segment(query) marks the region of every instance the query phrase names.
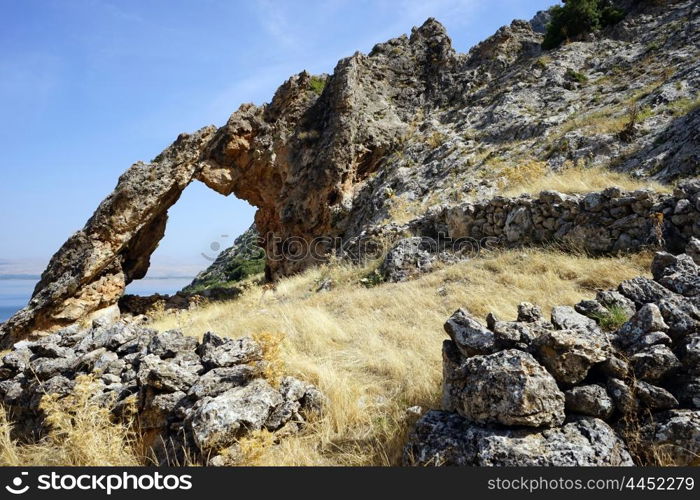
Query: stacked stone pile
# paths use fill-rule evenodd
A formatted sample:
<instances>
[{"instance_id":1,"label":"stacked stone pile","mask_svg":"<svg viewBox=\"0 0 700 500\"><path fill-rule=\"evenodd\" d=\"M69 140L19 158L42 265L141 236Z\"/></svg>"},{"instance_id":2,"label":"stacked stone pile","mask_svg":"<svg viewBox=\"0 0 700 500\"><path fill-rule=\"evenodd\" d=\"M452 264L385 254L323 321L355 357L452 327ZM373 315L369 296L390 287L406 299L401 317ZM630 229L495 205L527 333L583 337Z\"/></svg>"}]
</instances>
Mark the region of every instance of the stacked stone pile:
<instances>
[{"instance_id":1,"label":"stacked stone pile","mask_svg":"<svg viewBox=\"0 0 700 500\"><path fill-rule=\"evenodd\" d=\"M650 190L624 191L616 187L586 194L570 195L554 191L544 191L535 197L528 195L510 198L497 196L487 200L434 210L408 224L408 229L414 236L399 240L389 251L381 270L383 277L390 281L401 281L413 275L431 270L436 260L453 260L460 257L472 257L482 250L497 247L558 244L561 248L597 254L608 254L639 251L654 247L677 253L681 252L693 242L688 252L697 254L700 244L695 238L700 238L700 180L694 180L679 185L672 194L662 194Z\"/></svg>"},{"instance_id":2,"label":"stacked stone pile","mask_svg":"<svg viewBox=\"0 0 700 500\"><path fill-rule=\"evenodd\" d=\"M489 314L485 325L461 308L444 324L450 339L443 344L443 409L427 412L418 422L405 450L404 461L412 465L620 465L649 464L698 465L700 450L700 269L690 256L658 252L652 263L653 279L639 277L622 282L616 290L599 291L595 299L582 301L574 307L555 307L548 321L536 305L521 303L516 321L503 321ZM602 329L611 317L622 314L629 319L612 331Z\"/></svg>"},{"instance_id":3,"label":"stacked stone pile","mask_svg":"<svg viewBox=\"0 0 700 500\"><path fill-rule=\"evenodd\" d=\"M176 330L161 332L121 322L111 324L96 324L88 329L68 328L35 341L19 341L3 358L0 367L0 400L20 424L35 432L42 429L41 399L48 394L64 397L73 393L78 377L89 375L95 383L92 403L110 408L116 419L126 415L126 410L136 409L139 427L152 435L156 453L162 463L177 462L185 453L190 457L198 457L204 462L215 459L218 451L235 445L238 439L255 430L266 429L281 437L298 429L309 414L320 411L326 399L313 385L285 376L275 388L264 376L267 363L261 345L248 336L231 340L207 331L201 342Z\"/></svg>"}]
</instances>

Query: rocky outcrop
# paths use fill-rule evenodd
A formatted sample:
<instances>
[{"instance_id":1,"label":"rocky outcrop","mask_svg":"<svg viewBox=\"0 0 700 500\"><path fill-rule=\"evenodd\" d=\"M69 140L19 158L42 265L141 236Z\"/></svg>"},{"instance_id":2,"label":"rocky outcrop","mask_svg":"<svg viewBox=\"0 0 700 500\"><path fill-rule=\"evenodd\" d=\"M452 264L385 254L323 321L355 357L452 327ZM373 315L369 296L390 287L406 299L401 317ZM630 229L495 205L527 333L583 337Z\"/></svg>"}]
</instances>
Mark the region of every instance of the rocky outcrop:
<instances>
[{"instance_id":1,"label":"rocky outcrop","mask_svg":"<svg viewBox=\"0 0 700 500\"><path fill-rule=\"evenodd\" d=\"M465 196L480 197L494 194L512 172L535 161L550 169L561 169L574 162L608 166L664 180L693 176L698 157L696 96L700 87L698 49L700 42L699 18L692 0L672 0L659 7L652 2L635 2L624 21L599 33L543 54L541 47L543 15L529 23L517 20L464 54L456 54L443 27L432 18L407 35L376 45L368 55L357 53L339 62L332 75L312 76L305 72L293 76L279 88L268 105L242 105L221 128L207 127L193 134L183 134L152 162L135 164L122 175L114 191L99 207L91 219L52 258L27 307L3 325L0 335L5 346L31 333L54 330L95 314L117 314L116 305L127 283L145 276L151 254L164 234L168 210L188 184L197 179L223 195L235 194L258 208L255 220L266 255L266 275L269 280L297 272L326 258L352 240L388 227L400 234L406 227L390 225L397 212L421 213L440 205L458 206ZM592 224L569 225L556 214L533 214L534 203L519 201L506 212L494 206L495 219L473 219L471 235L501 231L509 241L543 237L560 231L575 241L589 242L597 250L632 248L647 235L646 220L641 224L636 206L646 200L634 200L610 215L619 224L600 235ZM644 111L638 121L622 141L617 125L633 107ZM589 198L584 203L593 212L599 200ZM679 206L676 218L683 218L690 207Z\"/></svg>"},{"instance_id":2,"label":"rocky outcrop","mask_svg":"<svg viewBox=\"0 0 700 500\"><path fill-rule=\"evenodd\" d=\"M641 464L698 465L700 426L700 399L698 391L698 328L700 324L700 268L689 256L658 252L652 263L653 280L641 277L621 283L616 291L600 291L595 299L583 301L575 307L555 307L548 322L532 304L521 304L516 322L501 321L490 315L485 326L465 310L458 310L444 326L451 339L443 344L443 410L426 413L418 422L405 449L404 462L411 465L623 465ZM601 329L612 309L631 306L626 321L611 331Z\"/></svg>"},{"instance_id":3,"label":"rocky outcrop","mask_svg":"<svg viewBox=\"0 0 700 500\"><path fill-rule=\"evenodd\" d=\"M207 127L191 135L183 134L151 163L136 163L122 175L113 193L104 200L82 230L70 237L52 258L35 289L29 305L13 316L0 330L3 344L7 345L32 331L46 330L85 318L98 311L115 307L128 282L144 277L147 271L151 254L164 234L168 209L177 201L183 190L192 180L197 170L201 152L215 132L214 127Z\"/></svg>"},{"instance_id":4,"label":"rocky outcrop","mask_svg":"<svg viewBox=\"0 0 700 500\"><path fill-rule=\"evenodd\" d=\"M41 401L46 394L61 398L70 395L82 377L89 376L92 380L91 404L110 408L115 418L130 417L129 407L136 411L138 428L152 439L150 444L162 464L182 464L184 456L206 463L214 459L221 450L237 446L237 441L252 431L265 429L281 437L303 426L308 416L321 411L326 399L315 386L291 377L284 377L276 388L264 375L267 363L261 346L249 337L228 340L208 331L201 342L176 330L160 332L121 322L113 324L98 324L88 329L69 328L34 341L19 342L3 357L0 366L0 400L15 418L19 428L25 428L35 435L43 428Z\"/></svg>"}]
</instances>

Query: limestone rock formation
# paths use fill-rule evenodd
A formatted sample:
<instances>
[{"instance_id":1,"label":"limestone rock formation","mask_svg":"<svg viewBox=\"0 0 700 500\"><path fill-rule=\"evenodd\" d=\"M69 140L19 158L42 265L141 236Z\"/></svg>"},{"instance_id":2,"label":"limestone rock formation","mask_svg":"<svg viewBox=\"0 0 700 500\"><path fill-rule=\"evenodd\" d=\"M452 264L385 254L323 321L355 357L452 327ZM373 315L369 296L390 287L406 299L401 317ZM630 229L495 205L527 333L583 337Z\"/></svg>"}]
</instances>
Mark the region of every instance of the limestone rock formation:
<instances>
[{"instance_id":1,"label":"limestone rock formation","mask_svg":"<svg viewBox=\"0 0 700 500\"><path fill-rule=\"evenodd\" d=\"M587 301L579 310L591 312L588 318L567 307L553 308L551 322L544 321L530 303L521 305L517 322L500 322L489 316L486 327L460 309L444 325L451 337L443 345L443 411L429 411L418 421L405 449L404 462L410 465L624 465L640 464L697 465L700 446L700 409L697 329L700 313L697 307L700 267L687 256L658 252L651 265L655 281L637 278L635 287L623 282L617 291L599 292L596 300L632 301L636 309L627 322L610 332L600 327L605 317Z\"/></svg>"},{"instance_id":2,"label":"limestone rock formation","mask_svg":"<svg viewBox=\"0 0 700 500\"><path fill-rule=\"evenodd\" d=\"M549 427L561 424L564 419L564 396L558 388L555 379L528 353L515 349L501 351L494 354L473 356L463 361L452 349L452 345L448 343L443 351L445 383L443 397L446 407L476 423L496 423L504 425L535 427Z\"/></svg>"},{"instance_id":3,"label":"limestone rock formation","mask_svg":"<svg viewBox=\"0 0 700 500\"><path fill-rule=\"evenodd\" d=\"M116 304L128 282L145 276L151 255L164 233L168 210L191 181L200 181L223 195L235 194L258 208L255 220L267 256L266 275L269 280L296 272L325 259L332 252L340 254L370 234L376 241L404 234L433 237L450 221L463 218L450 226L450 236L482 238L502 235L509 244L559 234L599 252L635 249L649 236L649 209L662 200L650 193L589 195L580 201L561 196L546 202L553 210L539 213L536 200L492 201L493 215L478 216L486 205L464 206L465 199L490 196L535 165L543 171L563 169L574 163L606 166L666 181L695 175L699 155L697 94L700 89L700 18L693 0L670 0L659 6L652 2L629 3L626 17L617 25L551 51L541 50L543 13L531 22L515 21L464 54L456 53L443 27L432 18L406 35L375 46L369 54L357 53L339 62L332 75L311 76L305 71L288 79L267 105L243 104L221 128L207 127L193 134L184 134L151 162L132 165L82 229L72 236L52 258L27 306L2 326L0 336L5 346L29 334L54 330L95 314L117 316ZM695 194L680 193L669 219L685 240L697 235ZM595 214L603 206L607 213L578 222L577 206ZM422 215L429 234L406 222ZM429 212L441 207L442 219L431 218ZM620 139L621 127L635 131ZM595 229L601 219L606 230Z\"/></svg>"},{"instance_id":4,"label":"limestone rock formation","mask_svg":"<svg viewBox=\"0 0 700 500\"><path fill-rule=\"evenodd\" d=\"M403 461L406 465L427 466L630 466L633 462L623 442L604 421L595 418L581 417L558 428L541 431L526 429L510 429L481 427L456 414L432 410L419 420L413 432L411 441L404 451Z\"/></svg>"}]
</instances>

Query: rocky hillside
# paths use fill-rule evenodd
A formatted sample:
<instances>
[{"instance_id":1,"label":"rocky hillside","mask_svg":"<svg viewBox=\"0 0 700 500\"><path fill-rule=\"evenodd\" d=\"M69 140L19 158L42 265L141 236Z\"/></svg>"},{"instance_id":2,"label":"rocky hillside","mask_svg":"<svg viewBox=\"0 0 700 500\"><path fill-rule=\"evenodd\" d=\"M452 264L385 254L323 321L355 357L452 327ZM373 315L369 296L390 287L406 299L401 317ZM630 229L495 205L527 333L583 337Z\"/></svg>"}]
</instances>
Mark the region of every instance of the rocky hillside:
<instances>
[{"instance_id":1,"label":"rocky hillside","mask_svg":"<svg viewBox=\"0 0 700 500\"><path fill-rule=\"evenodd\" d=\"M568 465L697 464L699 455L700 181L696 178L700 156L700 8L694 0L572 0L526 21L515 21L464 54L456 53L442 24L431 18L410 33L339 61L332 75L295 74L279 88L268 105L243 104L224 125L182 135L151 162L132 165L82 229L70 237L49 262L28 306L0 327L0 397L0 446L13 451L13 464L46 463L46 456L98 438L103 456L116 447L131 449L125 463L379 465ZM175 297L124 297L125 286L146 275L152 254L165 232L169 209L194 180L224 195L235 195L258 207L254 225ZM565 10L584 3L599 10L588 20ZM251 279L239 288L231 284L261 271L273 284ZM461 304L446 322L440 374L440 324ZM59 462L78 464L95 461L93 455ZM503 320L511 311L519 303L515 321ZM145 315L156 303L163 314Z\"/></svg>"},{"instance_id":2,"label":"rocky hillside","mask_svg":"<svg viewBox=\"0 0 700 500\"><path fill-rule=\"evenodd\" d=\"M116 314L116 304L128 283L145 275L151 254L164 234L168 211L189 183L197 179L222 194L243 198L258 208L255 221L268 256L265 273L270 280L313 266L347 242L368 234L377 240L412 230L407 222L438 206L456 205L472 198L487 197L527 179L573 168L605 167L667 182L696 174L699 147L697 137L700 39L697 3L691 0L670 0L663 2L616 0L621 19L601 29L583 33L553 49L543 50L545 12L530 21L515 21L464 54L456 53L443 26L431 18L409 35L376 45L369 54L357 53L339 62L332 75L313 76L303 72L284 83L266 106L242 105L222 128L207 127L193 134L183 134L151 163L137 163L123 174L113 194L106 199L81 231L72 236L50 261L29 305L1 327L6 343L33 331L54 329L95 314Z\"/></svg>"},{"instance_id":3,"label":"rocky hillside","mask_svg":"<svg viewBox=\"0 0 700 500\"><path fill-rule=\"evenodd\" d=\"M359 237L404 233L406 224L438 206L456 206L469 200L491 197L549 172L585 167L594 175L596 166L665 182L696 175L700 149L697 136L700 77L698 42L698 9L694 2L618 2L625 19L596 33L589 33L554 50L543 50L541 45L550 13L541 11L530 22L515 21L465 54L454 53L442 25L431 19L409 36L377 45L368 56L359 54L340 62L313 109L330 107L324 102L335 97L338 78L352 66L354 79L347 79L350 114L347 124L354 148L366 150L358 160L349 163L351 172L340 174L329 194L329 207L315 208L285 207L301 221L304 213L313 213L316 219L327 209L331 212L323 218L321 235L338 235L343 247ZM333 144L327 137L334 122L325 117L302 133L304 156L317 154L308 150ZM327 81L311 78L310 82Z\"/></svg>"}]
</instances>

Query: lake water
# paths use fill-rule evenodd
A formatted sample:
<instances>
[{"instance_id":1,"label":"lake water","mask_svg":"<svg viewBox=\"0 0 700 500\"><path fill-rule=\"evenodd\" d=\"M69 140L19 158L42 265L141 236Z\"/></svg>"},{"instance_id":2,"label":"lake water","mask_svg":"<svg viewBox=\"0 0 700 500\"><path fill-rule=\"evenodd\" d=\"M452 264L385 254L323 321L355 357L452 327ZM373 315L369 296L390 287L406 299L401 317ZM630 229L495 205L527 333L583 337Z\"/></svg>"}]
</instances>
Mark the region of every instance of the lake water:
<instances>
[{"instance_id":1,"label":"lake water","mask_svg":"<svg viewBox=\"0 0 700 500\"><path fill-rule=\"evenodd\" d=\"M30 298L37 280L29 279L0 279L0 322L4 322L16 312L25 306ZM172 295L173 294L191 282L193 278L145 278L131 283L127 288L127 293L138 295L151 295L156 293Z\"/></svg>"}]
</instances>

